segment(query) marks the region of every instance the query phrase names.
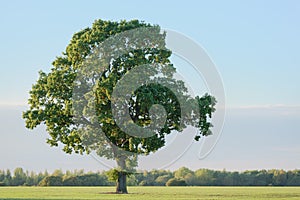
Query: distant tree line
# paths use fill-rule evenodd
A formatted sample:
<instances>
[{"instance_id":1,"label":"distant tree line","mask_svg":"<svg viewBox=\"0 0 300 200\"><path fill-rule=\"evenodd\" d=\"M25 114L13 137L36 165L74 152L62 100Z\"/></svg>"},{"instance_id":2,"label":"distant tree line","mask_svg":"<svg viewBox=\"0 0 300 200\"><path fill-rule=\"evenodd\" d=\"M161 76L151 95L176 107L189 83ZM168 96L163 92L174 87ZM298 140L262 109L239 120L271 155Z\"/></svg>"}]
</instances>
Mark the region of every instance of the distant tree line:
<instances>
[{"instance_id":1,"label":"distant tree line","mask_svg":"<svg viewBox=\"0 0 300 200\"><path fill-rule=\"evenodd\" d=\"M175 171L163 170L139 171L128 177L128 185L133 186L213 186L300 186L300 170L295 170L287 171L274 169L272 170L249 170L241 172L232 172L224 170L220 171L207 169L200 169L193 171L185 167L182 167ZM64 172L61 170L56 170L51 174L46 171L37 173L33 172L25 171L21 168L16 168L12 174L10 170L0 170L0 186L108 186L115 185L111 178L111 171L91 172L84 172L84 170L77 170Z\"/></svg>"}]
</instances>

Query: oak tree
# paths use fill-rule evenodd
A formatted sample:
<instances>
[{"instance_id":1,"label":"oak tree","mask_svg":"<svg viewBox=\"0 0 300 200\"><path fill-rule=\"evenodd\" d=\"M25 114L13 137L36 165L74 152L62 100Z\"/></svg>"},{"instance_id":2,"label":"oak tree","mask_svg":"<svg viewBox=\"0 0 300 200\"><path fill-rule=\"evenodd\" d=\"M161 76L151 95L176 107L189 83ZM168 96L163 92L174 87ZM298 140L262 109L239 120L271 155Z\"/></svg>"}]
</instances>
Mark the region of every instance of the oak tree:
<instances>
[{"instance_id":1,"label":"oak tree","mask_svg":"<svg viewBox=\"0 0 300 200\"><path fill-rule=\"evenodd\" d=\"M127 193L126 176L137 164L137 156L141 154L146 155L156 151L165 145L166 135L176 131L181 131L186 127L190 125L200 129L195 139L211 134L211 124L209 119L214 111L216 102L215 98L207 94L193 98L189 95L183 81L173 78L176 71L170 60L171 51L166 48L165 35L158 25L152 25L137 20L114 22L110 21L96 20L91 28L84 29L74 34L65 51L53 61L50 73L40 71L38 80L32 87L28 101L29 109L23 113L27 128L32 129L41 124L45 124L50 137L46 141L52 146L56 146L60 143L64 145L63 150L67 153L88 153L95 151L99 156L115 160L118 167L111 172L117 183L116 193Z\"/></svg>"}]
</instances>

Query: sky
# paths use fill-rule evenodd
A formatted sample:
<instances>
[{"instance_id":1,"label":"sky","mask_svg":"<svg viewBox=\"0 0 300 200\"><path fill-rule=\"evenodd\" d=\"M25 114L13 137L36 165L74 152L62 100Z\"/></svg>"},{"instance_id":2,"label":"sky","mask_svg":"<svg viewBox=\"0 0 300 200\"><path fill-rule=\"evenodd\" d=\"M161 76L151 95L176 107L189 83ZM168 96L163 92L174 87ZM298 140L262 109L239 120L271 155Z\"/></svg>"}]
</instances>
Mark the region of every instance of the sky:
<instances>
[{"instance_id":1,"label":"sky","mask_svg":"<svg viewBox=\"0 0 300 200\"><path fill-rule=\"evenodd\" d=\"M200 160L196 157L200 144L194 143L182 157L166 168L176 169L184 165L193 169L204 168L238 170L271 168L293 169L300 168L300 110L300 48L300 2L295 0L279 1L274 0L264 1L255 0L251 1L153 1L149 2L137 1L59 1L55 0L47 2L39 1L12 1L0 1L0 57L1 61L0 88L0 169L22 167L29 170L78 169L94 170L106 168L92 156L66 155L58 148L49 147L45 142L47 134L43 126L31 131L26 129L21 115L27 106L28 92L37 79L39 70L49 71L53 60L63 52L74 33L92 25L95 19L113 20L136 19L159 25L163 28L176 31L188 37L203 47L214 63L222 79L226 97L226 116L221 136L213 151L205 158ZM164 160L163 156L151 165L147 164L146 168L161 168L157 164Z\"/></svg>"}]
</instances>

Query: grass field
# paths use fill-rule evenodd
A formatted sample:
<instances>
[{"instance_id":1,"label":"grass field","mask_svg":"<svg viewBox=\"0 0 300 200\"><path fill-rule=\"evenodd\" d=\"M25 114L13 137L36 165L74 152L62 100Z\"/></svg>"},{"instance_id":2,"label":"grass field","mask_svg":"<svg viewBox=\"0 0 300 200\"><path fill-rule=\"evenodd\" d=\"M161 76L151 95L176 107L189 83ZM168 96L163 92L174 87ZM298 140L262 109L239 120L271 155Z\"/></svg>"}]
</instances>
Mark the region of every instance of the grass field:
<instances>
[{"instance_id":1,"label":"grass field","mask_svg":"<svg viewBox=\"0 0 300 200\"><path fill-rule=\"evenodd\" d=\"M172 199L186 199L190 200L197 199L207 199L211 200L222 199L238 200L249 199L300 199L300 187L129 187L128 190L130 194L123 194L119 195L109 193L114 191L114 187L0 187L0 199L10 199L14 200L21 199L42 199L46 200L59 199L65 200L78 199L132 199L150 200L155 199L165 200Z\"/></svg>"}]
</instances>

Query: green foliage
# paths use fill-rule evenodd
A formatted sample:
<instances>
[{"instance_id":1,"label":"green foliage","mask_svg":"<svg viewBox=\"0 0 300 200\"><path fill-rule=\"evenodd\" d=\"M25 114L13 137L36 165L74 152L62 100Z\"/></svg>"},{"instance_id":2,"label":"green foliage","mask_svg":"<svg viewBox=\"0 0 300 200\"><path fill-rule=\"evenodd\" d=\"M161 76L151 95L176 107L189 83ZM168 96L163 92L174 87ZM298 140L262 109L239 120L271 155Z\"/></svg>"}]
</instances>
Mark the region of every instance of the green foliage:
<instances>
[{"instance_id":1,"label":"green foliage","mask_svg":"<svg viewBox=\"0 0 300 200\"><path fill-rule=\"evenodd\" d=\"M185 176L189 174L193 174L193 171L189 169L186 167L182 167L180 168L174 172L175 179L176 178L180 179L181 178L185 178Z\"/></svg>"},{"instance_id":2,"label":"green foliage","mask_svg":"<svg viewBox=\"0 0 300 200\"><path fill-rule=\"evenodd\" d=\"M2 181L6 184L4 185L12 185L12 178L10 170L8 170L10 169L6 170L6 174L4 176L4 180Z\"/></svg>"},{"instance_id":3,"label":"green foliage","mask_svg":"<svg viewBox=\"0 0 300 200\"><path fill-rule=\"evenodd\" d=\"M121 32L132 29L142 27L149 27L150 25L134 20L128 22L124 21L119 22L112 22L108 21L96 20L91 28L87 28L77 33L75 33L62 56L60 56L53 62L53 66L50 73L40 72L40 76L36 84L32 88L28 102L30 106L29 110L23 113L23 116L26 121L26 127L32 129L42 123L46 124L48 133L52 137L48 139L48 143L52 146L57 146L59 141L65 145L64 150L68 153L74 152L81 153L87 150L87 147L82 144L82 139L78 131L78 124L73 120L72 105L73 104L72 99L73 85L76 77L76 72L82 65L85 59L95 47L109 37ZM107 117L100 121L107 121ZM104 91L108 89L108 87L104 87ZM102 107L100 108L106 110L107 108ZM100 92L101 88L97 91Z\"/></svg>"},{"instance_id":4,"label":"green foliage","mask_svg":"<svg viewBox=\"0 0 300 200\"><path fill-rule=\"evenodd\" d=\"M63 173L61 169L56 169L52 174L52 176L57 176L62 177L63 175Z\"/></svg>"},{"instance_id":5,"label":"green foliage","mask_svg":"<svg viewBox=\"0 0 300 200\"><path fill-rule=\"evenodd\" d=\"M146 180L142 180L139 184L139 186L149 186L148 182Z\"/></svg>"},{"instance_id":6,"label":"green foliage","mask_svg":"<svg viewBox=\"0 0 300 200\"><path fill-rule=\"evenodd\" d=\"M65 186L80 186L82 184L76 176L71 176L73 177L68 177L63 179L63 183L61 183Z\"/></svg>"},{"instance_id":7,"label":"green foliage","mask_svg":"<svg viewBox=\"0 0 300 200\"><path fill-rule=\"evenodd\" d=\"M22 168L16 168L14 171L14 175L11 181L11 184L14 185L23 185L26 181L26 175L23 170Z\"/></svg>"},{"instance_id":8,"label":"green foliage","mask_svg":"<svg viewBox=\"0 0 300 200\"><path fill-rule=\"evenodd\" d=\"M128 176L127 179L127 185L130 186L137 186L138 184L138 182L135 176L133 175L135 174L132 174Z\"/></svg>"},{"instance_id":9,"label":"green foliage","mask_svg":"<svg viewBox=\"0 0 300 200\"><path fill-rule=\"evenodd\" d=\"M216 172L212 170L206 169L200 169L195 171L195 176L196 178L194 180L193 185L205 185L203 186L218 184L222 184L219 182L225 178L219 175L219 174L223 172ZM218 181L217 179L218 176Z\"/></svg>"},{"instance_id":10,"label":"green foliage","mask_svg":"<svg viewBox=\"0 0 300 200\"><path fill-rule=\"evenodd\" d=\"M41 124L45 124L50 137L47 141L51 146L57 146L59 142L64 144L64 151L68 153L80 153L96 150L99 156L103 156L109 159L120 159L121 156L114 147L130 152L147 154L165 146L165 135L171 133L172 130L182 131L185 125L192 125L199 128L200 132L194 139L199 140L200 136L211 134L210 127L212 126L208 119L213 114L216 101L212 96L206 95L192 99L186 94L187 90L182 81L175 81L172 77L176 70L170 62L171 51L165 48L165 33L161 33L159 26L147 24L137 20L116 22L96 20L91 28L87 28L74 34L63 55L58 57L53 61L50 73L39 72L39 78L30 91L30 97L28 101L30 108L23 115L27 128L32 129ZM184 102L188 102L190 111L200 108L200 116L196 119L189 119L180 125L180 106L176 97L169 89L158 84L150 84L140 87L132 96L129 103L129 108L132 120L139 126L146 126L150 123L149 108L156 103L162 104L168 113L165 126L154 136L147 138L137 138L124 133L116 124L111 111L111 95L117 83L124 75L135 67L148 64L157 65L157 70L149 72L153 76L159 74L174 86L178 93L182 95ZM96 83L91 92L84 94L84 97L94 94L97 117L84 117L90 108L90 103L84 99L80 99L82 107L74 113L73 106L75 102L73 97L74 85L78 70L82 70L89 77L83 66L93 51L104 41L108 38L122 32L144 27L151 27L154 34L153 38L141 38L142 41L129 41L130 45L135 46L136 42L149 43L145 48L134 50L106 63L106 70L95 79L90 79L86 81ZM98 137L90 138L91 131L97 131L99 125L108 141ZM107 47L113 52L119 51L112 46ZM79 115L78 119L74 119L74 114ZM83 123L88 125L82 128Z\"/></svg>"},{"instance_id":11,"label":"green foliage","mask_svg":"<svg viewBox=\"0 0 300 200\"><path fill-rule=\"evenodd\" d=\"M185 181L186 180L175 178L171 178L173 179L168 180L166 184L166 186L186 186L187 185Z\"/></svg>"},{"instance_id":12,"label":"green foliage","mask_svg":"<svg viewBox=\"0 0 300 200\"><path fill-rule=\"evenodd\" d=\"M168 180L172 178L172 176L168 175L164 175L157 177L155 180L155 185L158 186L165 186L168 181Z\"/></svg>"},{"instance_id":13,"label":"green foliage","mask_svg":"<svg viewBox=\"0 0 300 200\"><path fill-rule=\"evenodd\" d=\"M97 186L110 185L107 180L106 177L100 174L94 173L88 173L90 174L73 175L64 178L62 184L65 186Z\"/></svg>"},{"instance_id":14,"label":"green foliage","mask_svg":"<svg viewBox=\"0 0 300 200\"><path fill-rule=\"evenodd\" d=\"M156 170L130 173L128 177L128 185L153 186L165 186L170 179L183 180L185 181L186 185L191 186L273 186L300 186L300 170L293 170L289 171L279 170L249 170L242 172L218 171L207 169L200 169L193 171L185 167L183 167L173 172L166 170ZM0 170L0 182L6 186L35 186L39 185L48 186L56 185L71 186L110 186L115 184L119 171L115 169L107 171L94 173L95 172L90 172L86 173L82 170L78 170L62 172L61 170L55 170L52 174L59 172L60 176L55 176L51 175L46 171L42 173L28 172L27 170L25 174L23 168L16 168L18 169L13 171L17 174L24 174L23 181L16 182L15 176L11 177L9 170Z\"/></svg>"},{"instance_id":15,"label":"green foliage","mask_svg":"<svg viewBox=\"0 0 300 200\"><path fill-rule=\"evenodd\" d=\"M57 176L48 176L44 178L39 184L39 186L61 186L63 185L62 178L63 177Z\"/></svg>"},{"instance_id":16,"label":"green foliage","mask_svg":"<svg viewBox=\"0 0 300 200\"><path fill-rule=\"evenodd\" d=\"M116 22L96 20L92 26L74 34L63 55L58 57L53 61L51 71L47 73L40 71L38 80L32 87L28 101L30 108L22 114L27 128L32 129L44 123L50 136L46 141L52 146L57 146L61 142L64 146L63 150L67 153L81 153L95 151L99 156L117 160L118 172L112 171L109 177L114 180L122 180L117 178L123 175L137 166L137 154L147 155L158 150L164 146L166 137L172 130L181 131L188 125L198 128L200 132L194 137L197 142L201 136L210 135L212 125L209 121L215 109L216 99L206 93L202 98L198 96L194 99L189 95L183 81L177 80L173 77L176 71L169 59L172 52L165 47L165 41L166 33L161 33L160 26L147 24L137 20ZM146 127L151 124L150 110L153 105L158 104L164 107L166 114L165 124L150 137L136 137L123 131L118 125L115 118L122 118L113 115L112 107L114 104L112 98L118 83L132 70L139 66L143 66L144 73L148 75L147 82L134 91L126 105L119 105L115 108L119 111L129 110L130 120L140 127ZM119 39L114 40L115 36L129 30L142 30L142 37L135 38L125 37L122 45L118 47ZM43 181L42 184L58 184L57 177L62 177L61 173L57 172ZM138 77L134 77L118 91L120 92L137 82ZM74 179L66 179L66 184L77 184L78 180ZM129 51L119 55L120 49L124 50L125 46L132 47ZM15 181L17 185L26 183L19 176ZM182 109L189 110L189 117L181 113ZM162 85L159 81L163 82L168 85L172 85L172 89ZM112 43L106 44L107 39L112 39ZM121 188L126 188L126 177L124 183ZM33 180L28 180L27 184L32 184ZM83 91L79 95L74 91ZM92 67L91 72L86 65ZM156 83L150 83L153 79ZM124 124L130 124L127 120ZM159 121L158 115L155 119ZM103 68L102 72L99 67Z\"/></svg>"},{"instance_id":17,"label":"green foliage","mask_svg":"<svg viewBox=\"0 0 300 200\"><path fill-rule=\"evenodd\" d=\"M117 169L112 169L108 171L107 170L106 174L108 178L109 181L116 182L118 180L118 176L119 172Z\"/></svg>"}]
</instances>

